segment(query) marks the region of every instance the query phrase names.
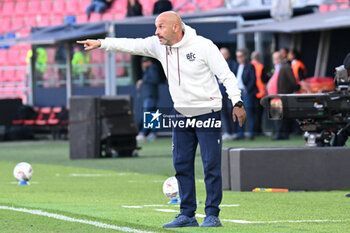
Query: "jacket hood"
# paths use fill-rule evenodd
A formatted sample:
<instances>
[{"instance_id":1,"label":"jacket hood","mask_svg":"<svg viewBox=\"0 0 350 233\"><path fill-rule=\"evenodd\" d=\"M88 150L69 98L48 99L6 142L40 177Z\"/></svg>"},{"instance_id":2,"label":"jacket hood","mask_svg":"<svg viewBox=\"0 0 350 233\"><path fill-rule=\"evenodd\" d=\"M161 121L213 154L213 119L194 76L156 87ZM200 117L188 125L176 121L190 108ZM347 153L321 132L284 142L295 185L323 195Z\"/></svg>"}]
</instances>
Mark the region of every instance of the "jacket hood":
<instances>
[{"instance_id":1,"label":"jacket hood","mask_svg":"<svg viewBox=\"0 0 350 233\"><path fill-rule=\"evenodd\" d=\"M182 40L170 47L177 48L181 47L183 46L189 42L194 38L197 36L196 31L196 30L187 25L183 23L182 22L182 27L184 32L184 36L183 36Z\"/></svg>"}]
</instances>

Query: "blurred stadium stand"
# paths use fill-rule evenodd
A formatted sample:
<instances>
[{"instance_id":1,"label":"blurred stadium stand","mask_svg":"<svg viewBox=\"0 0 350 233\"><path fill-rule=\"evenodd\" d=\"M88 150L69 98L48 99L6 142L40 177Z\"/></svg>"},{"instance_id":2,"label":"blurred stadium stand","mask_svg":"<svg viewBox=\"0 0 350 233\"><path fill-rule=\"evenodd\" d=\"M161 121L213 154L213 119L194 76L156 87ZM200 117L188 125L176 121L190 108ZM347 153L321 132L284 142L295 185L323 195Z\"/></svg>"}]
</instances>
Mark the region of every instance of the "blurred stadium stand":
<instances>
[{"instance_id":1,"label":"blurred stadium stand","mask_svg":"<svg viewBox=\"0 0 350 233\"><path fill-rule=\"evenodd\" d=\"M0 40L7 38L12 35L18 37L23 37L28 36L32 27L41 27L59 25L63 23L66 19L71 22L75 20L77 23L81 23L105 21L117 20L125 18L127 7L127 0L118 0L113 3L112 7L102 14L92 14L90 20L88 21L85 11L91 0L0 0ZM0 99L13 98L20 98L25 102L28 83L26 57L29 49L31 49L30 45L18 45L14 46L0 46ZM179 13L208 10L224 6L224 0L171 0L174 7ZM48 63L42 80L37 83L44 87L57 87L65 81L59 79L58 70L63 69L60 65L55 63L55 49L47 49ZM88 80L90 86L97 86L103 84L104 80L104 53L97 51L93 56L91 73L95 80ZM118 77L127 75L131 71L128 71L128 66L122 65L124 63L130 63L130 55L117 54L116 61L119 65L116 68L116 73ZM143 15L151 15L153 10L153 6L156 0L139 0L143 7Z\"/></svg>"},{"instance_id":2,"label":"blurred stadium stand","mask_svg":"<svg viewBox=\"0 0 350 233\"><path fill-rule=\"evenodd\" d=\"M31 28L37 26L41 27L59 25L66 21L80 23L119 20L125 18L128 0L116 0L110 8L101 15L93 13L88 21L85 11L91 0L0 0L0 40L15 37L24 37L29 35ZM9 98L21 98L25 103L28 90L27 63L26 64L27 53L31 46L21 44L13 46L0 45L0 99ZM239 6L233 5L239 2L243 6L250 7L252 3L258 1L242 0L238 1L234 0L171 0L175 11L182 13L196 13L211 10L222 7ZM59 87L64 86L65 82L61 75L65 73L65 64L58 64L55 58L57 48L46 48L48 59L46 70L41 79L36 83L43 87ZM92 79L87 79L85 83L81 83L81 80L75 80L77 85L100 86L104 85L104 79L105 71L104 67L105 57L104 53L100 51L92 51L90 63L85 65L88 69ZM349 8L350 0L319 0L319 12L325 12ZM117 77L125 77L130 75L130 55L116 54L116 73ZM147 16L152 14L154 4L157 0L139 0L143 7L143 14ZM305 4L308 0L297 0L294 4ZM262 0L261 4L267 6L272 2L267 0Z\"/></svg>"}]
</instances>

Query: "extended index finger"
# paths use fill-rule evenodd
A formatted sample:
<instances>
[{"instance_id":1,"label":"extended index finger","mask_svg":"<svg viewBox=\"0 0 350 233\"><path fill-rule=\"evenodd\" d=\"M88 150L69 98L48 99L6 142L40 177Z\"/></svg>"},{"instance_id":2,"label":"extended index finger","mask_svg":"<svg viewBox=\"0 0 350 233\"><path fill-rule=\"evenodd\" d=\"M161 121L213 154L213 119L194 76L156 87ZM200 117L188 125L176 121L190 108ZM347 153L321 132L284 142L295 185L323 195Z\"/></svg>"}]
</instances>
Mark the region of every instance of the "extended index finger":
<instances>
[{"instance_id":1,"label":"extended index finger","mask_svg":"<svg viewBox=\"0 0 350 233\"><path fill-rule=\"evenodd\" d=\"M85 41L76 41L76 43L81 44L86 44L87 43L86 39Z\"/></svg>"}]
</instances>

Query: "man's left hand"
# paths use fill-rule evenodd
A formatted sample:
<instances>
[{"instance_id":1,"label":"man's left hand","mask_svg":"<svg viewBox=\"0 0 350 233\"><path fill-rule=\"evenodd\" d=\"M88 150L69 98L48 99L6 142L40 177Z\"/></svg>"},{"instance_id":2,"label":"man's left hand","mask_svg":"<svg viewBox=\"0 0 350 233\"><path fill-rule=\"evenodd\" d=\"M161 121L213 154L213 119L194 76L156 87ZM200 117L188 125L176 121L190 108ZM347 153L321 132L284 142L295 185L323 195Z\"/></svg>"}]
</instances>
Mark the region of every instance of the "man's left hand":
<instances>
[{"instance_id":1,"label":"man's left hand","mask_svg":"<svg viewBox=\"0 0 350 233\"><path fill-rule=\"evenodd\" d=\"M232 112L233 117L233 121L236 122L238 120L239 125L242 127L246 119L246 112L244 107L243 106L241 107L234 107L233 110L233 114Z\"/></svg>"}]
</instances>

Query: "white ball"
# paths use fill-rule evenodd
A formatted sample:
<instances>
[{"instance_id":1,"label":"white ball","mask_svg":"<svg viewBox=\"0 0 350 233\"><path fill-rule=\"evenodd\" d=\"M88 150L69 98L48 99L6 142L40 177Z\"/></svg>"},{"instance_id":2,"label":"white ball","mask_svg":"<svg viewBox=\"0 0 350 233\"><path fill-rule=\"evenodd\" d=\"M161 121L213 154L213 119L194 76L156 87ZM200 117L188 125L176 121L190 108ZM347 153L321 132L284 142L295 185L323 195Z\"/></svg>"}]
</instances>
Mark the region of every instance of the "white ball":
<instances>
[{"instance_id":1,"label":"white ball","mask_svg":"<svg viewBox=\"0 0 350 233\"><path fill-rule=\"evenodd\" d=\"M175 178L174 176L169 178L164 182L163 187L163 192L167 198L171 199L169 200L174 200L179 198L179 192L178 183L176 177Z\"/></svg>"},{"instance_id":2,"label":"white ball","mask_svg":"<svg viewBox=\"0 0 350 233\"><path fill-rule=\"evenodd\" d=\"M30 164L25 162L21 162L16 165L13 171L14 177L19 181L29 181L31 178L33 174L33 170Z\"/></svg>"}]
</instances>

